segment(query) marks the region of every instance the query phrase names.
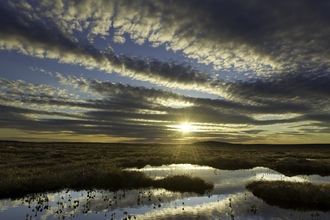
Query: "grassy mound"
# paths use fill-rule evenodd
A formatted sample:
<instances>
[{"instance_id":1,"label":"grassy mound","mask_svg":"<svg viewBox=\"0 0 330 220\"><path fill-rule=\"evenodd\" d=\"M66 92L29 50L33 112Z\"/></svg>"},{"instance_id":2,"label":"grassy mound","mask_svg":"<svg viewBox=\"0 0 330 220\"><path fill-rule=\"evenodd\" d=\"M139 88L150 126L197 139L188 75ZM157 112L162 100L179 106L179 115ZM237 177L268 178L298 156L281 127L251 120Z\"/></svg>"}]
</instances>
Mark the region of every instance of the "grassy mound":
<instances>
[{"instance_id":1,"label":"grassy mound","mask_svg":"<svg viewBox=\"0 0 330 220\"><path fill-rule=\"evenodd\" d=\"M194 192L202 194L203 193L207 190L211 190L214 186L213 183L207 182L206 182L202 179L198 177L193 177L186 175L173 175L175 176L170 176L163 179L157 180L156 181L156 185L171 191L188 192Z\"/></svg>"},{"instance_id":2,"label":"grassy mound","mask_svg":"<svg viewBox=\"0 0 330 220\"><path fill-rule=\"evenodd\" d=\"M315 184L308 182L298 182L276 181L256 181L250 183L246 185L246 188L252 192L256 196L262 199L268 204L277 206L283 208L299 210L306 210L330 211L330 183L322 184Z\"/></svg>"},{"instance_id":3,"label":"grassy mound","mask_svg":"<svg viewBox=\"0 0 330 220\"><path fill-rule=\"evenodd\" d=\"M161 180L155 180L149 177L144 173L136 171L127 171L114 168L105 172L86 172L78 174L74 173L70 175L62 175L58 173L56 174L46 176L44 175L32 178L25 177L16 181L14 180L6 182L0 181L0 198L17 198L25 196L27 194L59 191L60 190L66 188L78 190L95 189L109 189L113 190L126 189L131 189L151 187L164 188L171 191L190 192L194 192L202 194L207 190L213 189L213 184L205 182L204 180L196 177L191 177L186 175L180 176L181 175L167 177Z\"/></svg>"}]
</instances>

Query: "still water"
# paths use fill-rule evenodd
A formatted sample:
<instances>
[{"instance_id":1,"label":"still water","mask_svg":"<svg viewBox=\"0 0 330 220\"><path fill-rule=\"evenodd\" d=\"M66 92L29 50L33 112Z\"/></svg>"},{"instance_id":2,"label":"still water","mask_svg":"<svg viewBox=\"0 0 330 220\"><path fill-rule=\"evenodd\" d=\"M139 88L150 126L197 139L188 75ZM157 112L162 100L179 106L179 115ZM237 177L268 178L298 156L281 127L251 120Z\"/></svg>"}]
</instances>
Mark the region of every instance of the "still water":
<instances>
[{"instance_id":1,"label":"still water","mask_svg":"<svg viewBox=\"0 0 330 220\"><path fill-rule=\"evenodd\" d=\"M197 176L214 183L214 189L204 195L200 195L193 193L183 193L173 192L162 189L147 188L143 189L125 191L121 190L117 191L100 190L80 191L64 190L60 192L32 195L16 200L0 200L0 220L23 219L38 219L42 220L65 219L101 219L105 220L118 219L306 219L311 219L312 215L319 215L318 219L330 219L330 213L312 211L306 212L282 209L277 207L267 205L244 188L249 181L264 179L269 180L305 181L318 182L330 182L330 177L321 177L317 175L287 177L270 169L261 167L257 167L253 169L232 171L215 169L207 166L198 166L187 164L174 164L157 167L147 166L141 169L132 168L126 170L137 170L145 173L153 178L163 178L169 175L182 174Z\"/></svg>"}]
</instances>

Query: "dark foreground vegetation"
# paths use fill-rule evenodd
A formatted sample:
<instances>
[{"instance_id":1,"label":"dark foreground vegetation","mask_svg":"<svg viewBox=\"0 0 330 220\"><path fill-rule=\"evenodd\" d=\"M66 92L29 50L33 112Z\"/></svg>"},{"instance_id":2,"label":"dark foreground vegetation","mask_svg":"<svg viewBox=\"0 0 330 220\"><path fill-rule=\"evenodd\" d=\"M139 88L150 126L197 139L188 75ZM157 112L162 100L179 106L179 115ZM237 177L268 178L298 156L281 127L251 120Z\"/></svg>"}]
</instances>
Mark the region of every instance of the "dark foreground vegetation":
<instances>
[{"instance_id":1,"label":"dark foreground vegetation","mask_svg":"<svg viewBox=\"0 0 330 220\"><path fill-rule=\"evenodd\" d=\"M57 191L61 190L65 188L77 190L96 189L107 189L111 190L145 188L148 187L163 188L171 191L188 192L193 192L202 194L214 187L213 183L206 182L202 179L185 175L170 176L163 179L153 179L141 172L135 171L127 171L115 168L105 171L82 173L78 174L72 173L66 176L59 176L55 174L54 176L48 176L42 175L37 178L25 178L22 180L4 182L6 181L1 181L0 186L1 198L17 198L25 196L27 194L44 192Z\"/></svg>"},{"instance_id":2,"label":"dark foreground vegetation","mask_svg":"<svg viewBox=\"0 0 330 220\"><path fill-rule=\"evenodd\" d=\"M313 184L309 182L298 182L276 181L258 181L250 183L245 187L249 190L256 196L260 198L268 204L277 206L282 208L300 210L306 211L307 210L330 211L330 183L324 184Z\"/></svg>"},{"instance_id":3,"label":"dark foreground vegetation","mask_svg":"<svg viewBox=\"0 0 330 220\"><path fill-rule=\"evenodd\" d=\"M304 174L311 174L330 175L330 149L328 145L235 145L223 143L206 142L187 145L168 145L152 144L148 145L136 144L111 144L89 143L42 143L8 142L0 142L0 198L19 196L33 192L53 191L65 188L86 188L90 187L105 188L136 188L145 186L164 187L173 181L177 183L177 180L154 181L139 173L129 173L121 168L132 167L143 167L147 165L155 165L187 163L211 166L215 168L232 170L252 168L258 166L269 167L287 175ZM210 188L209 184L204 185L200 180L194 179L188 180L182 177L175 177L183 181L190 181L189 186L197 182L201 189L191 189L187 191L202 191ZM178 184L172 184L179 187L172 190L182 190Z\"/></svg>"}]
</instances>

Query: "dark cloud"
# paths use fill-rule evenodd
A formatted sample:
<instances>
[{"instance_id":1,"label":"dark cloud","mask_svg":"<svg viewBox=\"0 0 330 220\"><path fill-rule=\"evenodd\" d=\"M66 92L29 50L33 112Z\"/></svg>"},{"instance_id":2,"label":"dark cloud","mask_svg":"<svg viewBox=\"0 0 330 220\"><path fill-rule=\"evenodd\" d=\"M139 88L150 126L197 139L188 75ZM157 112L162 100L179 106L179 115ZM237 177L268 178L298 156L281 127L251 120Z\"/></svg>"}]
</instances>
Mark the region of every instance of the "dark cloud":
<instances>
[{"instance_id":1,"label":"dark cloud","mask_svg":"<svg viewBox=\"0 0 330 220\"><path fill-rule=\"evenodd\" d=\"M265 79L258 79L247 81L238 81L234 83L229 84L230 90L231 88L233 92L233 96L244 97L244 93L256 99L271 99L280 98L283 100L293 100L295 99L300 100L309 99L309 101L315 99L325 99L329 97L330 93L329 83L330 83L330 73L315 73L311 74L297 73L288 73Z\"/></svg>"},{"instance_id":2,"label":"dark cloud","mask_svg":"<svg viewBox=\"0 0 330 220\"><path fill-rule=\"evenodd\" d=\"M329 59L328 40L330 36L330 17L328 12L330 8L330 3L326 0L315 2L309 0L279 1L275 0L267 1L259 0L241 1L237 0L231 1L177 1L172 4L168 5L164 2L159 3L165 8L170 8L167 12L171 15L167 16L173 21L183 19L185 24L177 28L180 29L178 36L185 38L185 32L183 28L187 29L187 26L196 31L192 33L197 39L201 39L205 42L212 42L212 45L227 45L233 56L240 57L240 54L234 49L239 49L245 53L248 49L251 55L265 56L265 57L276 63L276 67L283 71L287 69L303 70L322 69L328 65ZM185 10L176 10L176 8L185 8ZM247 57L241 57L244 61Z\"/></svg>"}]
</instances>

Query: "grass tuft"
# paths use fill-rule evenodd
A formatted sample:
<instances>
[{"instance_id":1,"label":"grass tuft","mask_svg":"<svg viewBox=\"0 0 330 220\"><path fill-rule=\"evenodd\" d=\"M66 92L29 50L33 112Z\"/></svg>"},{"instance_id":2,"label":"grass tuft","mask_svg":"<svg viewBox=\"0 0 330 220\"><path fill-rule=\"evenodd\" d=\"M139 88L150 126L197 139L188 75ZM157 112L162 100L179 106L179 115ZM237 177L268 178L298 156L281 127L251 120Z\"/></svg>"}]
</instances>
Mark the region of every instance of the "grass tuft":
<instances>
[{"instance_id":1,"label":"grass tuft","mask_svg":"<svg viewBox=\"0 0 330 220\"><path fill-rule=\"evenodd\" d=\"M194 177L187 175L172 175L174 176L169 176L163 179L156 180L157 182L157 186L164 188L171 191L188 192L194 192L202 194L206 192L205 191L213 189L214 185L210 182L206 182L202 179L198 177Z\"/></svg>"},{"instance_id":2,"label":"grass tuft","mask_svg":"<svg viewBox=\"0 0 330 220\"><path fill-rule=\"evenodd\" d=\"M322 184L315 184L308 182L298 182L276 181L255 181L246 185L246 188L251 191L254 195L263 200L270 205L275 205L282 208L301 210L305 211L309 210L330 211L330 183Z\"/></svg>"}]
</instances>

